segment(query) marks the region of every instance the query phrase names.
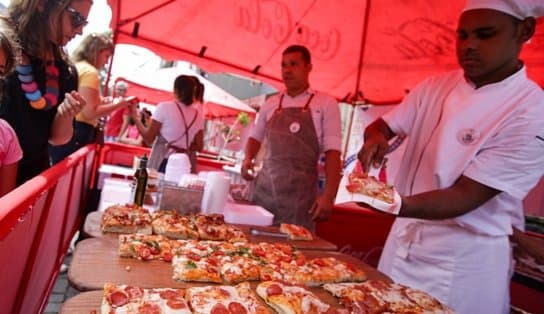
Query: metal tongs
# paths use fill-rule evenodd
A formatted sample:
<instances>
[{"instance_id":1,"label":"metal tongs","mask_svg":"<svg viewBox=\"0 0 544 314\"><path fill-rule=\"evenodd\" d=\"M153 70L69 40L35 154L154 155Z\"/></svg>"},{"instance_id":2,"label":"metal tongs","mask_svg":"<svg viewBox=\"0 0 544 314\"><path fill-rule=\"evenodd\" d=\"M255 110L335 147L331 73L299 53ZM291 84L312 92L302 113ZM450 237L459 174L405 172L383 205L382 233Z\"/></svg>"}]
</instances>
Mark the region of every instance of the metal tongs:
<instances>
[{"instance_id":1,"label":"metal tongs","mask_svg":"<svg viewBox=\"0 0 544 314\"><path fill-rule=\"evenodd\" d=\"M267 231L259 229L251 228L250 229L250 234L256 236L268 236L275 237L288 238L288 235L280 232Z\"/></svg>"}]
</instances>

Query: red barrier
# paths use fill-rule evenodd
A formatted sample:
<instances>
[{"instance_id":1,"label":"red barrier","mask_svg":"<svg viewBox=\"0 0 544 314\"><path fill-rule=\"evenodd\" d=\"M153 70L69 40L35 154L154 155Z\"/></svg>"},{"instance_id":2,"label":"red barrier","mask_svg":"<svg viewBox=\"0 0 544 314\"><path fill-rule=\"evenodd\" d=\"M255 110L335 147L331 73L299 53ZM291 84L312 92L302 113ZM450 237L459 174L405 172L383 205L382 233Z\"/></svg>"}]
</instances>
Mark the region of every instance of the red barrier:
<instances>
[{"instance_id":1,"label":"red barrier","mask_svg":"<svg viewBox=\"0 0 544 314\"><path fill-rule=\"evenodd\" d=\"M326 221L318 223L316 227L316 234L325 239L336 244L341 252L351 255L362 260L372 266L377 266L378 261L381 254L384 243L392 224L394 218L390 215L384 214L352 204L338 205L334 207L330 218Z\"/></svg>"},{"instance_id":2,"label":"red barrier","mask_svg":"<svg viewBox=\"0 0 544 314\"><path fill-rule=\"evenodd\" d=\"M95 145L88 145L71 155L63 161L20 186L0 199L0 262L1 266L0 271L0 289L2 296L0 307L0 313L41 313L44 309L58 272L70 243L81 222L81 212L85 204L95 153Z\"/></svg>"}]
</instances>

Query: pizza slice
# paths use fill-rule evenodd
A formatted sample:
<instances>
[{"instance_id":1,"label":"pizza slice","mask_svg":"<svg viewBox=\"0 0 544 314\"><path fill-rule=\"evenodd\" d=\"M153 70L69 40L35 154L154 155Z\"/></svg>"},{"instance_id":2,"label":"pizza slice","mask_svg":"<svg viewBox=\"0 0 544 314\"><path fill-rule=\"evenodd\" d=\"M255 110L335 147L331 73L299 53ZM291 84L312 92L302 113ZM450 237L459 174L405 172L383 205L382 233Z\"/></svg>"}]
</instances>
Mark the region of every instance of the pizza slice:
<instances>
[{"instance_id":1,"label":"pizza slice","mask_svg":"<svg viewBox=\"0 0 544 314\"><path fill-rule=\"evenodd\" d=\"M329 292L340 300L340 303L345 306L350 313L382 313L387 312L388 308L386 302L373 293L371 289L360 283L329 283L323 285L323 289Z\"/></svg>"},{"instance_id":2,"label":"pizza slice","mask_svg":"<svg viewBox=\"0 0 544 314\"><path fill-rule=\"evenodd\" d=\"M130 257L145 261L150 260L163 260L169 263L172 259L174 246L171 240L163 236L157 235L127 234L119 234L119 256L124 257Z\"/></svg>"},{"instance_id":3,"label":"pizza slice","mask_svg":"<svg viewBox=\"0 0 544 314\"><path fill-rule=\"evenodd\" d=\"M207 282L222 283L222 278L219 269L219 262L217 259L209 257L202 257L195 255L190 255L186 256L182 255L177 255L172 259L173 273L173 279L177 281L186 281Z\"/></svg>"},{"instance_id":4,"label":"pizza slice","mask_svg":"<svg viewBox=\"0 0 544 314\"><path fill-rule=\"evenodd\" d=\"M328 304L323 302L314 294L310 291L300 286L296 286L276 281L266 281L259 284L256 289L257 294L271 307L279 313L284 314L309 313L313 314L324 313L329 313L335 310Z\"/></svg>"},{"instance_id":5,"label":"pizza slice","mask_svg":"<svg viewBox=\"0 0 544 314\"><path fill-rule=\"evenodd\" d=\"M203 240L225 240L227 237L227 226L224 220L223 215L219 214L212 214L208 215L198 214L191 217L197 229L199 234L199 238Z\"/></svg>"},{"instance_id":6,"label":"pizza slice","mask_svg":"<svg viewBox=\"0 0 544 314\"><path fill-rule=\"evenodd\" d=\"M294 240L298 240L309 241L313 240L313 236L311 232L303 226L293 224L281 223L280 226L279 230L280 232L288 235L289 239Z\"/></svg>"},{"instance_id":7,"label":"pizza slice","mask_svg":"<svg viewBox=\"0 0 544 314\"><path fill-rule=\"evenodd\" d=\"M101 231L104 233L127 233L152 234L151 217L147 209L134 204L128 204L122 205L119 204L107 207L102 216L101 225Z\"/></svg>"},{"instance_id":8,"label":"pizza slice","mask_svg":"<svg viewBox=\"0 0 544 314\"><path fill-rule=\"evenodd\" d=\"M225 240L229 242L248 242L248 240L247 236L243 231L236 227L229 225L227 225L226 236Z\"/></svg>"},{"instance_id":9,"label":"pizza slice","mask_svg":"<svg viewBox=\"0 0 544 314\"><path fill-rule=\"evenodd\" d=\"M220 258L220 272L224 282L230 284L248 281L260 280L260 273L261 261L244 256L236 255L225 255Z\"/></svg>"},{"instance_id":10,"label":"pizza slice","mask_svg":"<svg viewBox=\"0 0 544 314\"><path fill-rule=\"evenodd\" d=\"M361 171L354 171L348 175L348 183L346 186L347 190L352 193L359 193L382 201L389 204L393 204L395 194L394 189L392 186L380 181L374 176L370 176Z\"/></svg>"},{"instance_id":11,"label":"pizza slice","mask_svg":"<svg viewBox=\"0 0 544 314\"><path fill-rule=\"evenodd\" d=\"M107 282L104 287L104 292L101 307L101 313L105 314L124 313L122 314L153 313L190 314L191 312L184 298L185 293L184 289L157 288L149 289L144 289L137 287L126 285L117 285L113 283Z\"/></svg>"},{"instance_id":12,"label":"pizza slice","mask_svg":"<svg viewBox=\"0 0 544 314\"><path fill-rule=\"evenodd\" d=\"M210 314L233 313L240 314L251 313L262 314L269 313L268 309L261 303L251 289L249 283L245 282L234 286L216 286L194 287L187 289L186 294L186 299L193 312L197 314Z\"/></svg>"},{"instance_id":13,"label":"pizza slice","mask_svg":"<svg viewBox=\"0 0 544 314\"><path fill-rule=\"evenodd\" d=\"M153 233L166 236L173 239L199 239L199 234L193 222L187 217L179 214L175 211L169 210L160 210L152 214L152 223Z\"/></svg>"}]
</instances>

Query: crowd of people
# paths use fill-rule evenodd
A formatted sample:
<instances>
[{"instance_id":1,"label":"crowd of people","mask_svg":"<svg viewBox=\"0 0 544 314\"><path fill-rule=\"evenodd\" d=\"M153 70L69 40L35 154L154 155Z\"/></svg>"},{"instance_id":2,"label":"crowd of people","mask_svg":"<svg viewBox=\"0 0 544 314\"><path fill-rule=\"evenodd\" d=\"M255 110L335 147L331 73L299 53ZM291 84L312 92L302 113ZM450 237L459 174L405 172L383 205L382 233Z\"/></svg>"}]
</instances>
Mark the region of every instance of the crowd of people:
<instances>
[{"instance_id":1,"label":"crowd of people","mask_svg":"<svg viewBox=\"0 0 544 314\"><path fill-rule=\"evenodd\" d=\"M406 150L394 186L401 195L396 218L380 260L379 269L396 281L428 292L460 313L507 313L509 308L509 282L512 270L510 238L542 260L539 244L527 239L523 231L523 198L544 174L544 94L541 88L527 77L525 64L518 58L524 45L535 33L535 18L544 15L544 6L537 1L468 0L457 24L457 56L461 69L427 79L410 91L401 104L364 129L364 143L357 157L366 172L374 165L381 165L391 139L399 135L407 137ZM103 96L99 72L113 54L113 43L107 34L92 34L86 37L70 59L62 48L74 35L83 33L92 0L11 0L6 18L0 18L0 71L3 76L0 105L0 197L85 145L96 142L101 118L110 116L106 128L106 139L134 145L151 145L149 166L164 172L170 154L185 153L190 157L192 170L196 172L196 153L204 147L203 85L195 76L179 75L173 83L173 99L159 103L153 113L137 108L138 99L127 95L127 83L120 81L115 84L112 96ZM251 130L241 168L241 175L253 185L250 201L273 212L275 224L286 222L303 225L314 231L316 221L327 219L332 210L342 171L341 150L342 137L339 107L336 99L310 87L311 52L302 45L291 45L282 52L281 73L285 88L263 105ZM325 187L318 193L318 162L324 155ZM261 171L255 172L255 159L266 144Z\"/></svg>"}]
</instances>

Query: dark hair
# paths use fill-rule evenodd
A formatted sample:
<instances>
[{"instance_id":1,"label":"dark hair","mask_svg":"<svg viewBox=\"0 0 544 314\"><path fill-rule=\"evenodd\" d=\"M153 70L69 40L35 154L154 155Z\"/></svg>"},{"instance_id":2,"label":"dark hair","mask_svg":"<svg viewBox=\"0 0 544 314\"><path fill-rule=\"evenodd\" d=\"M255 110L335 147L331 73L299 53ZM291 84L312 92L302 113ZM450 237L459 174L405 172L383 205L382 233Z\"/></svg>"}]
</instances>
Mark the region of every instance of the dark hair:
<instances>
[{"instance_id":1,"label":"dark hair","mask_svg":"<svg viewBox=\"0 0 544 314\"><path fill-rule=\"evenodd\" d=\"M13 71L14 67L17 62L17 51L21 48L17 45L15 34L13 30L12 26L8 18L0 15L0 47L3 51L5 55L6 60L6 64L4 66L4 75L6 75Z\"/></svg>"},{"instance_id":2,"label":"dark hair","mask_svg":"<svg viewBox=\"0 0 544 314\"><path fill-rule=\"evenodd\" d=\"M180 101L188 106L192 104L194 97L195 87L195 83L194 79L190 76L186 75L180 75L175 79L174 86L174 95L178 101Z\"/></svg>"},{"instance_id":3,"label":"dark hair","mask_svg":"<svg viewBox=\"0 0 544 314\"><path fill-rule=\"evenodd\" d=\"M289 53L293 53L300 52L302 55L303 59L307 64L311 64L311 55L309 51L305 46L299 45L292 45L288 47L283 51L282 55Z\"/></svg>"},{"instance_id":4,"label":"dark hair","mask_svg":"<svg viewBox=\"0 0 544 314\"><path fill-rule=\"evenodd\" d=\"M29 0L12 0L8 8L9 17L13 21L18 38L20 44L26 53L45 60L47 52L50 46L50 38L60 38L62 35L61 22L63 13L72 2L78 2L87 1L92 3L92 0L59 0L55 1ZM68 59L61 46L56 46L54 50L55 54L66 60ZM51 29L56 33L50 34Z\"/></svg>"},{"instance_id":5,"label":"dark hair","mask_svg":"<svg viewBox=\"0 0 544 314\"><path fill-rule=\"evenodd\" d=\"M198 101L202 102L204 101L203 99L205 88L204 84L202 82L198 81L195 88L195 93L196 93L195 97Z\"/></svg>"}]
</instances>

